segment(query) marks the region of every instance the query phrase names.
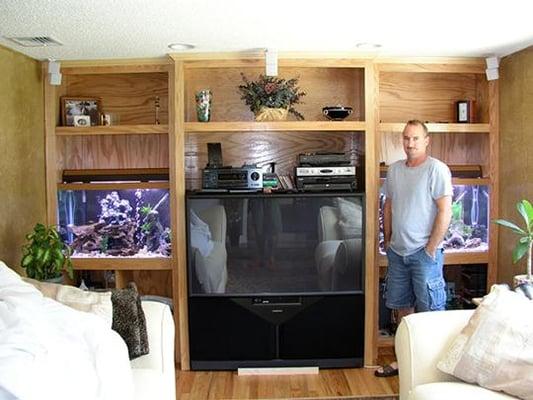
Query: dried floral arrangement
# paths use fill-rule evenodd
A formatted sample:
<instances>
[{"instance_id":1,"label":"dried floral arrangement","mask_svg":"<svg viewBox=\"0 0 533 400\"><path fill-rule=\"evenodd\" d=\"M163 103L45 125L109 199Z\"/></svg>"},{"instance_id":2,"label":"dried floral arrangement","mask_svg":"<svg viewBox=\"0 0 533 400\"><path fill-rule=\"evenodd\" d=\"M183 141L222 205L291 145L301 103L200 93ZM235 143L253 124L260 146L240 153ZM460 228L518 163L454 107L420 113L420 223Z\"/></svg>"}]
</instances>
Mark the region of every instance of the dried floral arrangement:
<instances>
[{"instance_id":1,"label":"dried floral arrangement","mask_svg":"<svg viewBox=\"0 0 533 400\"><path fill-rule=\"evenodd\" d=\"M258 81L250 81L245 75L241 73L244 84L239 85L239 90L241 94L241 98L250 108L253 113L257 115L262 108L282 108L295 115L298 120L303 120L304 116L294 108L294 104L301 104L301 98L307 94L298 87L298 78L286 80L281 78L269 76L260 75Z\"/></svg>"}]
</instances>

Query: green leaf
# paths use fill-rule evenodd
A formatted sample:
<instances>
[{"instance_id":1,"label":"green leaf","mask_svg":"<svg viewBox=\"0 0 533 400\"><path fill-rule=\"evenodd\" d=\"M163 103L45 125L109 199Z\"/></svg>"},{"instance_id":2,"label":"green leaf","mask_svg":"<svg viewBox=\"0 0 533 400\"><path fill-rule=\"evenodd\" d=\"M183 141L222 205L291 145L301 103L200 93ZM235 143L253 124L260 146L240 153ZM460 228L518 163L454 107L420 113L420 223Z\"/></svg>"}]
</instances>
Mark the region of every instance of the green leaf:
<instances>
[{"instance_id":1,"label":"green leaf","mask_svg":"<svg viewBox=\"0 0 533 400\"><path fill-rule=\"evenodd\" d=\"M527 234L524 230L513 223L506 220L501 219L497 219L492 221L492 222L506 227L510 229L514 232L521 235L527 235Z\"/></svg>"},{"instance_id":2,"label":"green leaf","mask_svg":"<svg viewBox=\"0 0 533 400\"><path fill-rule=\"evenodd\" d=\"M21 262L21 266L24 268L25 268L32 263L33 259L33 256L30 254L26 254L28 255L24 256Z\"/></svg>"},{"instance_id":3,"label":"green leaf","mask_svg":"<svg viewBox=\"0 0 533 400\"><path fill-rule=\"evenodd\" d=\"M531 227L533 227L533 206L529 201L524 199L522 202L524 208L529 221L530 228Z\"/></svg>"},{"instance_id":4,"label":"green leaf","mask_svg":"<svg viewBox=\"0 0 533 400\"><path fill-rule=\"evenodd\" d=\"M527 252L530 246L526 243L521 243L519 242L514 249L512 254L513 262L514 263L518 262Z\"/></svg>"},{"instance_id":5,"label":"green leaf","mask_svg":"<svg viewBox=\"0 0 533 400\"><path fill-rule=\"evenodd\" d=\"M523 218L525 222L527 231L530 231L531 227L530 228L530 223L529 219L524 203L527 200L522 200L522 201L517 203L516 208Z\"/></svg>"}]
</instances>

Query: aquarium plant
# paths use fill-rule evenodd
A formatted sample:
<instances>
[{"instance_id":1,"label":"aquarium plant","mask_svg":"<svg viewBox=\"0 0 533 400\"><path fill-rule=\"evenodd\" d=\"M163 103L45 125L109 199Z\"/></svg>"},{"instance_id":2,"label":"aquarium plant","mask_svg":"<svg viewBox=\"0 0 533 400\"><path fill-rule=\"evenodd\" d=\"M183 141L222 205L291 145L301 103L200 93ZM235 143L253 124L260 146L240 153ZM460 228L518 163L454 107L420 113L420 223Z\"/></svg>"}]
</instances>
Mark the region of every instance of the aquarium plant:
<instances>
[{"instance_id":1,"label":"aquarium plant","mask_svg":"<svg viewBox=\"0 0 533 400\"><path fill-rule=\"evenodd\" d=\"M533 282L532 275L532 257L533 235L533 207L529 201L524 199L515 204L519 214L523 217L525 227L520 227L512 222L502 219L497 219L493 221L495 223L510 229L514 233L518 235L518 240L512 254L513 263L517 262L527 254L527 268L526 273L528 282Z\"/></svg>"},{"instance_id":2,"label":"aquarium plant","mask_svg":"<svg viewBox=\"0 0 533 400\"><path fill-rule=\"evenodd\" d=\"M38 222L34 227L32 232L25 236L28 242L23 248L23 256L21 261L21 265L26 271L28 277L40 280L47 280L61 277L63 270L67 271L69 277L73 278L72 264L70 258L71 252L71 248L63 242L54 226L46 226Z\"/></svg>"}]
</instances>

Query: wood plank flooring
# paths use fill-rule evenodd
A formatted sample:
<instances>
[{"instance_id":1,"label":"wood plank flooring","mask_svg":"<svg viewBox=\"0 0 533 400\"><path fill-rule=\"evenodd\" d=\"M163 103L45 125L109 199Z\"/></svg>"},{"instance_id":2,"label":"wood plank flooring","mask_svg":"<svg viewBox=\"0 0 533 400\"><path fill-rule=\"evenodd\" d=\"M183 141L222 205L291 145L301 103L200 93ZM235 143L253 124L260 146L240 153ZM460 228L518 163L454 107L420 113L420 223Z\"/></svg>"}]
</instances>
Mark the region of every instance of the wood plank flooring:
<instances>
[{"instance_id":1,"label":"wood plank flooring","mask_svg":"<svg viewBox=\"0 0 533 400\"><path fill-rule=\"evenodd\" d=\"M318 375L262 376L238 376L236 371L177 371L177 400L239 400L250 399L257 400L304 399L308 400L357 399L379 398L386 399L396 398L399 392L399 386L398 377L384 378L375 378L373 368L359 368L355 369L321 369ZM380 351L380 363L393 361L392 350Z\"/></svg>"}]
</instances>

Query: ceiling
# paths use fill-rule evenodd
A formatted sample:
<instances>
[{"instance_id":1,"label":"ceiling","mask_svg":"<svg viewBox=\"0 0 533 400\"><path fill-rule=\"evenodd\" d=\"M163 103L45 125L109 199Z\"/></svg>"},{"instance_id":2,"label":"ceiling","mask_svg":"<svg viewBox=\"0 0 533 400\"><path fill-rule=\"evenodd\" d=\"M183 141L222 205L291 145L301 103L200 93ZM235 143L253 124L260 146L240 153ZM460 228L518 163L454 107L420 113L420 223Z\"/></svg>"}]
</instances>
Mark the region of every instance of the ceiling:
<instances>
[{"instance_id":1,"label":"ceiling","mask_svg":"<svg viewBox=\"0 0 533 400\"><path fill-rule=\"evenodd\" d=\"M197 47L186 52L255 52L259 49L272 48L282 52L369 52L355 47L359 43L379 43L381 49L369 51L377 56L503 56L533 45L533 2L525 0L433 0L369 0L364 2L353 0L318 1L310 0L152 0L0 0L0 44L36 59L80 60L114 58L144 58L159 57L173 51L166 46L171 43L190 43ZM63 43L63 47L26 48L14 43L6 37L49 36Z\"/></svg>"}]
</instances>

